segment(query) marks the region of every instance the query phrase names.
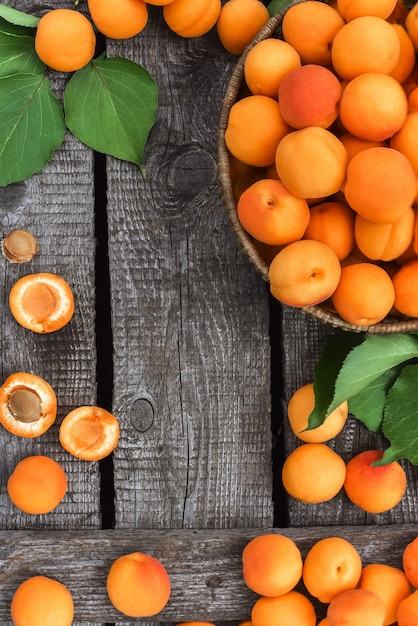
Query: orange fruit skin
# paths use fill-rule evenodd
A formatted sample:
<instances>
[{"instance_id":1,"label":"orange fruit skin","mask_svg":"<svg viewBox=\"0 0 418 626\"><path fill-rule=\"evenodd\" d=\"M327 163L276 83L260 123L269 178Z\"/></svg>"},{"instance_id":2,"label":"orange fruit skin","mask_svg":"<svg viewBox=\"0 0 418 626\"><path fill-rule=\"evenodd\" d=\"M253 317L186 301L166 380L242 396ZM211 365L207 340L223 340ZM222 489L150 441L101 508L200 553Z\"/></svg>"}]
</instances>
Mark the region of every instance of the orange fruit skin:
<instances>
[{"instance_id":1,"label":"orange fruit skin","mask_svg":"<svg viewBox=\"0 0 418 626\"><path fill-rule=\"evenodd\" d=\"M170 581L167 571L159 560L152 556L138 552L134 552L120 557L113 562L108 573L106 586L109 598L116 609L123 614L132 617L148 617L158 614L165 606L169 600L171 589Z\"/></svg>"},{"instance_id":2,"label":"orange fruit skin","mask_svg":"<svg viewBox=\"0 0 418 626\"><path fill-rule=\"evenodd\" d=\"M413 587L418 588L418 536L408 543L405 547L402 558L402 562L403 570L408 579L410 583Z\"/></svg>"},{"instance_id":3,"label":"orange fruit skin","mask_svg":"<svg viewBox=\"0 0 418 626\"><path fill-rule=\"evenodd\" d=\"M245 49L257 34L260 29L268 22L270 16L266 6L259 0L227 0L221 10L216 25L219 38L225 49L232 54L238 55L242 54Z\"/></svg>"},{"instance_id":4,"label":"orange fruit skin","mask_svg":"<svg viewBox=\"0 0 418 626\"><path fill-rule=\"evenodd\" d=\"M412 317L418 317L418 259L414 258L404 264L394 275L392 279L395 293L394 306L401 314Z\"/></svg>"},{"instance_id":5,"label":"orange fruit skin","mask_svg":"<svg viewBox=\"0 0 418 626\"><path fill-rule=\"evenodd\" d=\"M315 626L316 622L316 616L314 607L311 601L305 595L298 591L293 590L289 592L276 597L262 597L257 600L253 606L251 619L253 626L276 626L280 625L305 626Z\"/></svg>"},{"instance_id":6,"label":"orange fruit skin","mask_svg":"<svg viewBox=\"0 0 418 626\"><path fill-rule=\"evenodd\" d=\"M290 591L297 585L302 575L302 557L299 549L293 540L281 534L269 533L255 537L245 547L242 554L243 572L244 580L247 586L258 594L269 597L281 595Z\"/></svg>"},{"instance_id":7,"label":"orange fruit skin","mask_svg":"<svg viewBox=\"0 0 418 626\"><path fill-rule=\"evenodd\" d=\"M355 216L353 211L346 205L335 201L326 201L310 207L310 219L304 235L304 239L313 239L321 242L333 249L340 261L346 258L352 250L355 242L354 231L354 224Z\"/></svg>"},{"instance_id":8,"label":"orange fruit skin","mask_svg":"<svg viewBox=\"0 0 418 626\"><path fill-rule=\"evenodd\" d=\"M254 94L266 95L277 99L279 87L284 77L292 70L301 66L301 59L295 48L281 39L271 38L257 42L248 52L244 62L244 75L245 81L250 90Z\"/></svg>"},{"instance_id":9,"label":"orange fruit skin","mask_svg":"<svg viewBox=\"0 0 418 626\"><path fill-rule=\"evenodd\" d=\"M164 19L170 29L178 35L182 37L189 38L199 37L210 31L216 24L222 9L221 0L176 0L163 7L163 13Z\"/></svg>"},{"instance_id":10,"label":"orange fruit skin","mask_svg":"<svg viewBox=\"0 0 418 626\"><path fill-rule=\"evenodd\" d=\"M11 614L14 626L69 626L73 623L74 611L74 606L72 597L70 592L65 585L58 581L45 576L37 575L23 581L16 590L12 599L11 606Z\"/></svg>"},{"instance_id":11,"label":"orange fruit skin","mask_svg":"<svg viewBox=\"0 0 418 626\"><path fill-rule=\"evenodd\" d=\"M54 459L40 455L23 458L16 466L9 478L7 484L8 495L15 506L26 513L35 515L46 514L55 509L65 496L67 489L67 479L64 470Z\"/></svg>"},{"instance_id":12,"label":"orange fruit skin","mask_svg":"<svg viewBox=\"0 0 418 626\"><path fill-rule=\"evenodd\" d=\"M400 603L398 608L397 615L397 626L416 626L418 617L418 590L414 590L411 594Z\"/></svg>"},{"instance_id":13,"label":"orange fruit skin","mask_svg":"<svg viewBox=\"0 0 418 626\"><path fill-rule=\"evenodd\" d=\"M413 240L414 233L415 215L414 210L411 208L406 210L398 220L391 224L377 224L364 219L359 215L356 216L354 230L356 243L360 251L367 257L372 260L391 261L401 256L409 247Z\"/></svg>"},{"instance_id":14,"label":"orange fruit skin","mask_svg":"<svg viewBox=\"0 0 418 626\"><path fill-rule=\"evenodd\" d=\"M148 22L148 8L147 3L142 0L118 0L118 2L113 2L113 0L88 0L88 6L91 17L95 25L100 32L107 37L113 39L125 39L133 37L140 33L144 29Z\"/></svg>"},{"instance_id":15,"label":"orange fruit skin","mask_svg":"<svg viewBox=\"0 0 418 626\"><path fill-rule=\"evenodd\" d=\"M383 626L388 626L396 622L397 618L398 607L401 601L405 599L411 592L411 586L404 572L399 568L391 566L387 564L375 563L367 564L363 569L359 583L359 587L373 592L381 598L385 605L386 611Z\"/></svg>"},{"instance_id":16,"label":"orange fruit skin","mask_svg":"<svg viewBox=\"0 0 418 626\"><path fill-rule=\"evenodd\" d=\"M377 514L389 510L394 507L401 501L406 489L406 474L399 462L394 462L381 466L372 466L373 462L379 460L383 454L381 450L368 450L358 454L348 461L344 489L349 499L357 506L367 512Z\"/></svg>"},{"instance_id":17,"label":"orange fruit skin","mask_svg":"<svg viewBox=\"0 0 418 626\"><path fill-rule=\"evenodd\" d=\"M386 610L383 601L373 592L363 589L351 589L338 594L330 603L327 610L327 618L329 626L383 626L384 619Z\"/></svg>"},{"instance_id":18,"label":"orange fruit skin","mask_svg":"<svg viewBox=\"0 0 418 626\"><path fill-rule=\"evenodd\" d=\"M372 15L385 20L391 15L395 8L398 0L337 0L337 9L347 22L358 17L366 15Z\"/></svg>"},{"instance_id":19,"label":"orange fruit skin","mask_svg":"<svg viewBox=\"0 0 418 626\"><path fill-rule=\"evenodd\" d=\"M89 63L94 56L96 43L96 37L91 23L83 14L71 9L53 9L42 16L38 24L35 37L35 50L41 60L49 67L55 70L65 72L73 72L80 69Z\"/></svg>"}]
</instances>

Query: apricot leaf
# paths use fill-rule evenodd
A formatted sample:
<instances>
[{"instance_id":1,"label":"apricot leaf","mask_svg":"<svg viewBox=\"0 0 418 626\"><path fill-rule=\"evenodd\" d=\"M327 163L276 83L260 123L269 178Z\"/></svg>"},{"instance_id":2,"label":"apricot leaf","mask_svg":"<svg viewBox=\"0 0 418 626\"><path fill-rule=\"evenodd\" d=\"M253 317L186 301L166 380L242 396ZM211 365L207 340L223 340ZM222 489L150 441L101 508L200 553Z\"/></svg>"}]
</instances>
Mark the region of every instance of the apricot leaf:
<instances>
[{"instance_id":1,"label":"apricot leaf","mask_svg":"<svg viewBox=\"0 0 418 626\"><path fill-rule=\"evenodd\" d=\"M418 395L417 391L418 375L418 364L411 364L404 367L387 394L382 429L384 436L389 440L390 445L385 451L382 458L374 464L383 465L401 459L407 459L418 466Z\"/></svg>"},{"instance_id":2,"label":"apricot leaf","mask_svg":"<svg viewBox=\"0 0 418 626\"><path fill-rule=\"evenodd\" d=\"M35 51L33 29L30 29L17 26L0 19L0 76L5 76L22 72L28 74L43 74L46 68L45 64L41 61Z\"/></svg>"},{"instance_id":3,"label":"apricot leaf","mask_svg":"<svg viewBox=\"0 0 418 626\"><path fill-rule=\"evenodd\" d=\"M112 59L103 55L92 61L84 68L74 73L64 90L64 105L66 124L68 128L82 143L95 150L137 164L143 173L142 158L148 135L154 123L158 102L158 87L147 71L140 65L130 60L118 57Z\"/></svg>"},{"instance_id":4,"label":"apricot leaf","mask_svg":"<svg viewBox=\"0 0 418 626\"><path fill-rule=\"evenodd\" d=\"M47 164L56 148L62 143L65 135L65 124L62 110L59 103L52 93L49 81L45 75L19 73L9 76L0 77L0 185L4 186L14 182L22 181L40 170Z\"/></svg>"},{"instance_id":5,"label":"apricot leaf","mask_svg":"<svg viewBox=\"0 0 418 626\"><path fill-rule=\"evenodd\" d=\"M16 25L25 27L36 28L39 22L39 18L30 14L25 13L11 7L7 6L3 4L0 4L0 17L9 22Z\"/></svg>"}]
</instances>

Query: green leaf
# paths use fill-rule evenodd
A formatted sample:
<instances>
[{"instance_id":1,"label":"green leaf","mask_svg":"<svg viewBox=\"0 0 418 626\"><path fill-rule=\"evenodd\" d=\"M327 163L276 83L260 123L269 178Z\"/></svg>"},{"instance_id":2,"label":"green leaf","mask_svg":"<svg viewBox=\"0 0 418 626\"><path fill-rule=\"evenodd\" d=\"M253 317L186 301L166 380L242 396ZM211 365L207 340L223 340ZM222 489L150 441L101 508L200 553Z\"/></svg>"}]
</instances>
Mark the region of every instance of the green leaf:
<instances>
[{"instance_id":1,"label":"green leaf","mask_svg":"<svg viewBox=\"0 0 418 626\"><path fill-rule=\"evenodd\" d=\"M272 0L267 6L267 8L271 17L284 10L290 5L292 0Z\"/></svg>"},{"instance_id":2,"label":"green leaf","mask_svg":"<svg viewBox=\"0 0 418 626\"><path fill-rule=\"evenodd\" d=\"M124 58L107 58L103 55L82 69L74 73L64 92L64 106L67 128L83 143L96 151L138 164L143 174L142 159L144 150L149 133L154 123L158 102L158 87L147 71L137 63Z\"/></svg>"},{"instance_id":3,"label":"green leaf","mask_svg":"<svg viewBox=\"0 0 418 626\"><path fill-rule=\"evenodd\" d=\"M377 432L381 431L387 392L394 382L402 369L403 365L391 368L376 379L367 387L349 399L349 412L358 420L364 424L367 428L373 432Z\"/></svg>"},{"instance_id":4,"label":"green leaf","mask_svg":"<svg viewBox=\"0 0 418 626\"><path fill-rule=\"evenodd\" d=\"M418 372L418 364L406 365L388 392L387 397L382 428L384 436L389 440L390 445L385 451L383 457L374 465L383 465L403 458L410 460L413 464L418 465L418 396L417 392Z\"/></svg>"},{"instance_id":5,"label":"green leaf","mask_svg":"<svg viewBox=\"0 0 418 626\"><path fill-rule=\"evenodd\" d=\"M42 76L22 73L0 78L0 186L24 180L42 169L49 161L54 151L62 142L65 135L65 124L61 107L52 93L49 81L43 74Z\"/></svg>"},{"instance_id":6,"label":"green leaf","mask_svg":"<svg viewBox=\"0 0 418 626\"><path fill-rule=\"evenodd\" d=\"M16 25L31 28L36 28L39 22L39 18L29 14L20 11L0 3L0 17L9 22Z\"/></svg>"},{"instance_id":7,"label":"green leaf","mask_svg":"<svg viewBox=\"0 0 418 626\"><path fill-rule=\"evenodd\" d=\"M28 74L43 74L46 68L45 64L41 61L36 53L34 43L34 35L31 30L25 28L17 27L0 19L0 77L18 73L20 72Z\"/></svg>"},{"instance_id":8,"label":"green leaf","mask_svg":"<svg viewBox=\"0 0 418 626\"><path fill-rule=\"evenodd\" d=\"M353 333L341 330L337 330L328 340L323 349L315 367L314 377L315 406L309 417L308 424L309 429L315 428L323 423L330 411L328 410L334 397L335 386L338 375L344 361L348 353L364 339L364 334L358 333Z\"/></svg>"}]
</instances>

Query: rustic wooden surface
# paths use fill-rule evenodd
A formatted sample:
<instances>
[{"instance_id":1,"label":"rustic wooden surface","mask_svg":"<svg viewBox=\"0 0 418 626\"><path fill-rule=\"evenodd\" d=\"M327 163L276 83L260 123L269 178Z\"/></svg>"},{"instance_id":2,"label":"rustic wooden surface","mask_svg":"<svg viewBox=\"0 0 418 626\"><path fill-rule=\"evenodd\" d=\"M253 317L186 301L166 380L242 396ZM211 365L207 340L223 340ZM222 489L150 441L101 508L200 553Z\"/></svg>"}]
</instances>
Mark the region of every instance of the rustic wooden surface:
<instances>
[{"instance_id":1,"label":"rustic wooden surface","mask_svg":"<svg viewBox=\"0 0 418 626\"><path fill-rule=\"evenodd\" d=\"M69 134L45 170L26 181L0 190L1 232L24 227L37 236L42 251L29 263L19 267L0 259L4 278L1 287L1 371L3 379L16 370L32 371L50 382L58 395L58 421L43 437L24 441L2 430L0 442L0 623L10 625L9 605L14 589L26 577L41 572L67 582L75 601L75 625L167 623L197 619L234 624L249 618L254 596L242 583L240 557L245 542L260 532L284 532L296 540L304 553L316 539L335 533L352 539L367 563L376 560L399 564L402 547L414 536L418 513L415 470L407 465L408 491L402 503L388 514L369 516L352 508L342 494L329 503L310 507L286 498L281 487L280 464L296 443L284 420L286 403L297 386L312 379L314 363L332 329L296 311L283 308L269 297L267 286L248 262L228 223L217 182L216 159L217 126L222 97L235 59L222 48L214 31L197 40L183 40L168 30L158 7L150 7L150 20L143 33L129 41L109 41L105 43L108 56L123 55L143 64L160 86L158 115L145 151L146 180L134 165L92 153ZM150 620L129 620L113 609L104 590L109 564L122 553L135 550L149 551L162 559L172 577L173 594L164 612ZM38 336L17 326L7 307L8 290L20 275L38 271L56 271L72 284L77 310L69 326L48 336ZM43 516L26 516L10 505L6 489L7 477L21 457L37 453L50 455L62 463L69 476L69 493L53 513ZM113 455L101 463L77 462L60 448L57 437L59 423L70 408L94 402L114 412L121 424L121 442ZM351 420L342 435L331 444L346 457L378 442ZM40 15L46 10L72 3L8 0L8 5ZM53 83L61 90L66 77L52 72Z\"/></svg>"}]
</instances>

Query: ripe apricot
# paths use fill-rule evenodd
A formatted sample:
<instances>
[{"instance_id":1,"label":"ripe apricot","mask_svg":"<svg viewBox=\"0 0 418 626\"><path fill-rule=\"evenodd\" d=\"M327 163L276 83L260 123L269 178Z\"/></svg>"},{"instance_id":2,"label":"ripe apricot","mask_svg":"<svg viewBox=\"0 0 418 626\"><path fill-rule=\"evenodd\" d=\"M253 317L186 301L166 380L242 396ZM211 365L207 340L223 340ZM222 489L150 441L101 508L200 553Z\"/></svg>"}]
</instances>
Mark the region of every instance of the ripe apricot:
<instances>
[{"instance_id":1,"label":"ripe apricot","mask_svg":"<svg viewBox=\"0 0 418 626\"><path fill-rule=\"evenodd\" d=\"M55 509L65 496L67 489L67 480L65 472L59 463L49 457L38 455L24 458L18 463L9 478L7 484L8 495L15 506L26 513L31 514L46 514Z\"/></svg>"},{"instance_id":2,"label":"ripe apricot","mask_svg":"<svg viewBox=\"0 0 418 626\"><path fill-rule=\"evenodd\" d=\"M148 8L147 3L142 0L120 0L116 3L111 0L88 0L88 6L91 17L97 29L105 36L112 39L121 39L130 38L140 33L144 29L148 22Z\"/></svg>"},{"instance_id":3,"label":"ripe apricot","mask_svg":"<svg viewBox=\"0 0 418 626\"><path fill-rule=\"evenodd\" d=\"M395 293L391 278L384 269L370 262L362 262L342 267L340 280L332 296L333 305L341 318L354 325L361 326L369 326L383 320L391 310L395 299Z\"/></svg>"},{"instance_id":4,"label":"ripe apricot","mask_svg":"<svg viewBox=\"0 0 418 626\"><path fill-rule=\"evenodd\" d=\"M418 259L414 258L402 265L392 278L395 293L394 302L395 308L403 315L414 317L418 317Z\"/></svg>"},{"instance_id":5,"label":"ripe apricot","mask_svg":"<svg viewBox=\"0 0 418 626\"><path fill-rule=\"evenodd\" d=\"M283 40L271 37L257 42L248 52L245 58L243 70L245 81L251 93L265 95L277 99L280 84L284 77L292 70L301 66L301 59L295 48Z\"/></svg>"},{"instance_id":6,"label":"ripe apricot","mask_svg":"<svg viewBox=\"0 0 418 626\"><path fill-rule=\"evenodd\" d=\"M331 44L337 33L346 22L336 9L328 4L322 3L315 0L309 0L289 7L282 20L282 30L284 40L294 47L299 54L303 63L316 63L327 67L331 62Z\"/></svg>"},{"instance_id":7,"label":"ripe apricot","mask_svg":"<svg viewBox=\"0 0 418 626\"><path fill-rule=\"evenodd\" d=\"M292 128L299 129L309 126L319 126L323 128L328 128L337 119L339 110L339 103L342 91L340 82L333 72L318 64L306 64L289 71L279 85L278 97L281 112L284 119Z\"/></svg>"},{"instance_id":8,"label":"ripe apricot","mask_svg":"<svg viewBox=\"0 0 418 626\"><path fill-rule=\"evenodd\" d=\"M408 543L404 549L402 557L402 562L403 570L406 576L410 583L414 588L418 588L418 536L412 540Z\"/></svg>"},{"instance_id":9,"label":"ripe apricot","mask_svg":"<svg viewBox=\"0 0 418 626\"><path fill-rule=\"evenodd\" d=\"M57 401L55 393L50 384L40 377L34 374L23 372L18 372L10 375L4 382L0 388L0 422L5 429L12 433L25 438L32 438L42 435L55 422L57 410Z\"/></svg>"},{"instance_id":10,"label":"ripe apricot","mask_svg":"<svg viewBox=\"0 0 418 626\"><path fill-rule=\"evenodd\" d=\"M354 235L354 221L355 217L354 213L347 205L334 201L326 201L310 207L310 219L307 227L305 231L304 238L317 240L327 245L333 249L340 261L346 258L352 250L355 242Z\"/></svg>"},{"instance_id":11,"label":"ripe apricot","mask_svg":"<svg viewBox=\"0 0 418 626\"><path fill-rule=\"evenodd\" d=\"M396 221L412 206L416 192L416 177L412 166L407 157L394 148L386 147L377 147L364 150L352 157L347 166L346 179L344 189L345 198L351 208L367 220L378 223L392 223Z\"/></svg>"},{"instance_id":12,"label":"ripe apricot","mask_svg":"<svg viewBox=\"0 0 418 626\"><path fill-rule=\"evenodd\" d=\"M373 463L381 458L383 454L381 450L368 450L358 454L348 461L344 489L349 499L357 506L367 512L375 514L381 513L395 507L401 500L406 490L406 475L404 470L398 462L394 462L380 466L373 466Z\"/></svg>"},{"instance_id":13,"label":"ripe apricot","mask_svg":"<svg viewBox=\"0 0 418 626\"><path fill-rule=\"evenodd\" d=\"M363 569L359 583L359 587L373 592L383 600L386 610L383 626L388 626L396 622L398 607L401 601L407 597L411 592L411 586L404 572L399 568L391 566L387 564L375 563L367 564Z\"/></svg>"},{"instance_id":14,"label":"ripe apricot","mask_svg":"<svg viewBox=\"0 0 418 626\"><path fill-rule=\"evenodd\" d=\"M347 164L347 153L343 145L337 137L330 131L320 127L312 126L286 133L278 143L274 159L279 178L288 189L296 195L305 198L321 198L329 196L339 191L344 183Z\"/></svg>"},{"instance_id":15,"label":"ripe apricot","mask_svg":"<svg viewBox=\"0 0 418 626\"><path fill-rule=\"evenodd\" d=\"M114 450L118 443L120 432L119 424L115 416L104 409L96 406L81 406L68 413L61 423L59 431L59 439L62 447L74 456L81 459L90 461L99 460L107 456Z\"/></svg>"},{"instance_id":16,"label":"ripe apricot","mask_svg":"<svg viewBox=\"0 0 418 626\"><path fill-rule=\"evenodd\" d=\"M147 617L155 615L163 609L169 600L171 589L170 579L166 569L158 559L150 555L138 552L122 555L113 562L109 570L106 583L109 599L118 611L130 617Z\"/></svg>"},{"instance_id":17,"label":"ripe apricot","mask_svg":"<svg viewBox=\"0 0 418 626\"><path fill-rule=\"evenodd\" d=\"M412 41L416 51L418 51L418 7L416 3L410 10L407 14L405 20L405 27Z\"/></svg>"},{"instance_id":18,"label":"ripe apricot","mask_svg":"<svg viewBox=\"0 0 418 626\"><path fill-rule=\"evenodd\" d=\"M69 322L74 312L74 300L72 291L68 283L61 277L55 274L48 273L27 274L14 283L9 295L9 304L12 315L20 325L34 332L43 334L59 330Z\"/></svg>"},{"instance_id":19,"label":"ripe apricot","mask_svg":"<svg viewBox=\"0 0 418 626\"><path fill-rule=\"evenodd\" d=\"M309 206L305 200L296 196L288 191L281 181L272 179L262 179L253 184L241 194L237 204L237 213L241 224L246 231L258 240L269 245L284 245L301 239L309 222L310 216Z\"/></svg>"},{"instance_id":20,"label":"ripe apricot","mask_svg":"<svg viewBox=\"0 0 418 626\"><path fill-rule=\"evenodd\" d=\"M347 22L361 16L368 16L372 15L385 20L391 15L395 8L398 0L337 0L337 9Z\"/></svg>"},{"instance_id":21,"label":"ripe apricot","mask_svg":"<svg viewBox=\"0 0 418 626\"><path fill-rule=\"evenodd\" d=\"M354 545L345 539L331 536L317 541L309 550L304 561L302 578L305 586L309 593L323 603L330 603L340 592L357 587L362 571L362 561L360 555Z\"/></svg>"},{"instance_id":22,"label":"ripe apricot","mask_svg":"<svg viewBox=\"0 0 418 626\"><path fill-rule=\"evenodd\" d=\"M418 199L418 152L416 148L416 139L418 131L418 112L411 112L406 116L403 126L390 138L390 147L402 153L409 161L415 173L417 190L414 200L416 203Z\"/></svg>"},{"instance_id":23,"label":"ripe apricot","mask_svg":"<svg viewBox=\"0 0 418 626\"><path fill-rule=\"evenodd\" d=\"M329 500L338 494L344 483L346 472L346 466L344 461L340 456L324 443L303 443L292 451L286 459L282 468L282 482L287 493L296 499L306 503L315 504Z\"/></svg>"},{"instance_id":24,"label":"ripe apricot","mask_svg":"<svg viewBox=\"0 0 418 626\"><path fill-rule=\"evenodd\" d=\"M390 261L396 259L408 249L413 239L414 232L415 216L414 210L411 208L405 211L397 221L391 224L379 224L366 220L359 215L356 216L354 230L356 243L361 252L367 257L372 260Z\"/></svg>"},{"instance_id":25,"label":"ripe apricot","mask_svg":"<svg viewBox=\"0 0 418 626\"><path fill-rule=\"evenodd\" d=\"M339 139L343 144L347 151L348 159L349 160L356 154L361 151L371 147L384 147L387 145L385 141L374 142L365 140L358 137L349 133L344 133L341 135L339 135Z\"/></svg>"},{"instance_id":26,"label":"ripe apricot","mask_svg":"<svg viewBox=\"0 0 418 626\"><path fill-rule=\"evenodd\" d=\"M408 112L408 101L404 90L395 78L385 74L374 72L369 72L360 75L349 81L342 93L339 109L339 117L346 131L358 137L367 141L377 142L387 140L402 128Z\"/></svg>"},{"instance_id":27,"label":"ripe apricot","mask_svg":"<svg viewBox=\"0 0 418 626\"><path fill-rule=\"evenodd\" d=\"M302 307L317 304L329 298L334 292L340 280L341 268L337 255L330 247L322 242L306 239L286 245L273 259L269 268L269 274L270 290L273 296L283 303L295 307Z\"/></svg>"},{"instance_id":28,"label":"ripe apricot","mask_svg":"<svg viewBox=\"0 0 418 626\"><path fill-rule=\"evenodd\" d=\"M232 54L239 56L255 37L260 29L268 22L270 16L266 6L259 0L227 0L223 5L216 24L217 32L220 40L225 49Z\"/></svg>"},{"instance_id":29,"label":"ripe apricot","mask_svg":"<svg viewBox=\"0 0 418 626\"><path fill-rule=\"evenodd\" d=\"M393 23L392 26L399 38L400 46L400 51L398 60L395 66L390 73L390 75L402 84L406 81L413 71L415 64L415 49L411 39L403 25L398 23Z\"/></svg>"},{"instance_id":30,"label":"ripe apricot","mask_svg":"<svg viewBox=\"0 0 418 626\"><path fill-rule=\"evenodd\" d=\"M400 42L397 34L390 23L381 18L370 15L365 15L354 19L343 25L336 34L332 42L331 51L332 66L338 75L345 80L350 80L362 74L371 72L376 73L389 74L394 69L400 54Z\"/></svg>"},{"instance_id":31,"label":"ripe apricot","mask_svg":"<svg viewBox=\"0 0 418 626\"><path fill-rule=\"evenodd\" d=\"M339 594L332 600L327 609L327 619L330 626L370 626L383 626L386 608L382 600L373 592L363 589L350 589Z\"/></svg>"},{"instance_id":32,"label":"ripe apricot","mask_svg":"<svg viewBox=\"0 0 418 626\"><path fill-rule=\"evenodd\" d=\"M215 26L220 14L221 8L221 0L176 0L163 7L163 16L166 23L171 30L178 35L185 38L192 38L199 37L207 33Z\"/></svg>"},{"instance_id":33,"label":"ripe apricot","mask_svg":"<svg viewBox=\"0 0 418 626\"><path fill-rule=\"evenodd\" d=\"M43 15L38 23L35 36L35 50L40 59L49 67L55 70L65 72L73 72L80 69L89 63L94 56L96 43L96 37L91 22L82 14L74 9L52 9Z\"/></svg>"},{"instance_id":34,"label":"ripe apricot","mask_svg":"<svg viewBox=\"0 0 418 626\"><path fill-rule=\"evenodd\" d=\"M416 626L418 618L418 590L414 590L412 593L399 604L397 615L397 626Z\"/></svg>"},{"instance_id":35,"label":"ripe apricot","mask_svg":"<svg viewBox=\"0 0 418 626\"><path fill-rule=\"evenodd\" d=\"M260 597L255 603L252 610L251 619L253 626L278 626L278 624L297 626L315 626L316 622L316 616L314 606L307 596L296 590L291 591L278 597Z\"/></svg>"},{"instance_id":36,"label":"ripe apricot","mask_svg":"<svg viewBox=\"0 0 418 626\"><path fill-rule=\"evenodd\" d=\"M348 401L342 403L326 417L323 423L316 428L307 430L309 417L315 406L315 400L314 387L313 383L308 383L298 388L292 395L287 406L287 415L292 432L301 440L305 442L322 443L331 439L341 432L346 422L348 415Z\"/></svg>"},{"instance_id":37,"label":"ripe apricot","mask_svg":"<svg viewBox=\"0 0 418 626\"><path fill-rule=\"evenodd\" d=\"M282 138L290 131L290 127L284 121L280 111L279 103L275 99L262 95L250 95L234 103L231 108L225 133L225 143L228 149L236 158L245 163L258 167L266 167L274 163L277 145Z\"/></svg>"},{"instance_id":38,"label":"ripe apricot","mask_svg":"<svg viewBox=\"0 0 418 626\"><path fill-rule=\"evenodd\" d=\"M279 596L292 590L301 579L303 562L300 550L292 539L282 534L267 533L263 535L259 535L247 543L242 553L243 573L245 584L257 594L268 597Z\"/></svg>"},{"instance_id":39,"label":"ripe apricot","mask_svg":"<svg viewBox=\"0 0 418 626\"><path fill-rule=\"evenodd\" d=\"M42 575L37 575L26 579L15 589L10 608L14 626L72 626L74 614L74 605L72 595L66 586L59 581Z\"/></svg>"}]
</instances>

